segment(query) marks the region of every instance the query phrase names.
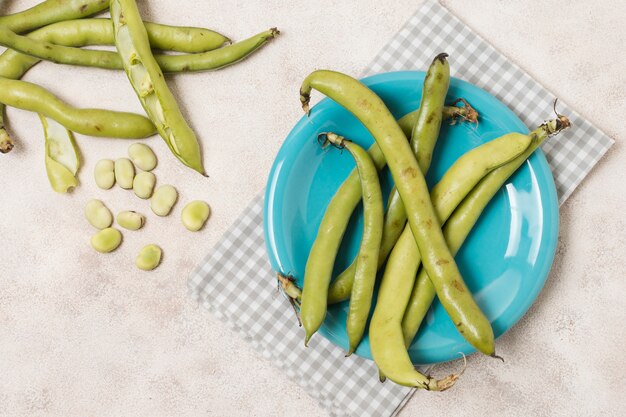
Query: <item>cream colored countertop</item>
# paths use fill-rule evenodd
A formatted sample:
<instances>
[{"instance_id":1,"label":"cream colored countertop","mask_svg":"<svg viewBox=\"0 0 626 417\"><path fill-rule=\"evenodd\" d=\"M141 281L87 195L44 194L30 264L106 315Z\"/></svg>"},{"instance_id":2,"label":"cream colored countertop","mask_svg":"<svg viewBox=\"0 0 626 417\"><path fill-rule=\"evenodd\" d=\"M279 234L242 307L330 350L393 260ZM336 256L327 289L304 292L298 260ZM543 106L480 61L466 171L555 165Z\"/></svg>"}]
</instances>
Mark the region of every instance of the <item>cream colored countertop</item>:
<instances>
[{"instance_id":1,"label":"cream colored countertop","mask_svg":"<svg viewBox=\"0 0 626 417\"><path fill-rule=\"evenodd\" d=\"M183 229L178 220L183 204L178 204L170 218L150 216L143 232L127 233L120 249L106 256L94 253L88 242L93 229L83 220L82 208L89 198L102 198L113 210L132 209L149 212L147 203L118 188L106 192L95 187L91 174L98 159L125 156L128 142L78 137L84 163L80 178L83 184L70 196L52 193L45 178L41 129L35 115L10 109L10 128L18 142L12 154L0 155L1 192L0 203L0 416L322 416L326 414L303 390L256 353L248 343L186 297L186 278L248 203L264 186L273 158L292 125L301 115L296 94L301 80L314 68L330 68L357 75L418 7L420 1L357 1L239 2L154 0L141 2L147 18L158 22L212 27L238 40L276 25L284 32L274 43L245 63L216 73L177 76L169 82L200 137L210 178L206 179L181 166L157 137L148 141L158 155L157 182L177 185L181 202L204 198L214 210L206 230L193 234ZM626 163L624 117L626 113L626 31L623 21L626 10L623 1L473 1L449 0L444 4L495 46L617 141L612 149L563 207L557 257L547 285L527 315L497 343L506 363L473 356L462 380L446 394L416 393L401 416L567 416L626 415L624 346L626 342ZM123 73L82 68L72 69L47 63L38 65L25 79L42 84L76 106L94 106L140 112L140 107ZM134 268L134 256L142 245L153 242L163 246L164 263L151 274ZM1 13L30 7L35 0L0 2Z\"/></svg>"}]
</instances>

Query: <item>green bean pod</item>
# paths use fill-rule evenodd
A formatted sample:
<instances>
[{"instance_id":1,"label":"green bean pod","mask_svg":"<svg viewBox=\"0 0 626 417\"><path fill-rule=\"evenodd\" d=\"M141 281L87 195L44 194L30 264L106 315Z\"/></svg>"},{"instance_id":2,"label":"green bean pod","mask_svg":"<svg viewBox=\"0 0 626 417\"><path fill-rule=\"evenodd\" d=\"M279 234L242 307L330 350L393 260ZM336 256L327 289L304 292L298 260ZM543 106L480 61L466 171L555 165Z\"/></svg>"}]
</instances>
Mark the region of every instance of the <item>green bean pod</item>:
<instances>
[{"instance_id":1,"label":"green bean pod","mask_svg":"<svg viewBox=\"0 0 626 417\"><path fill-rule=\"evenodd\" d=\"M442 53L435 57L428 70L424 79L421 100L416 119L412 126L410 143L423 175L427 173L432 158L432 154L438 138L443 116L444 103L449 86L450 76L450 68L447 59L448 54ZM388 198L387 207L384 223L383 235L378 263L379 269L383 265L403 229L406 222L406 213L397 189L393 187ZM346 293L336 294L337 290L342 288L344 282L352 282L355 268L354 261L352 264L338 276L329 289L331 302L346 297Z\"/></svg>"},{"instance_id":2,"label":"green bean pod","mask_svg":"<svg viewBox=\"0 0 626 417\"><path fill-rule=\"evenodd\" d=\"M110 8L113 24L116 47L122 59L125 71L143 107L172 152L182 163L205 176L199 144L195 134L184 118L173 95L168 87L163 74L151 51L147 33L134 0L111 0Z\"/></svg>"},{"instance_id":3,"label":"green bean pod","mask_svg":"<svg viewBox=\"0 0 626 417\"><path fill-rule=\"evenodd\" d=\"M77 47L89 45L114 45L114 38L112 24L110 19L83 19L60 22L43 27L28 34L29 39L48 42L43 45L35 45L31 52L38 51L48 53L47 47L57 54L56 62L63 61L58 56L65 56L69 61L81 62L81 58L101 68L106 64L113 65L115 69L124 69L118 53L106 51L87 51L79 52L79 58L73 57L76 52L76 48L58 50L56 46L68 46ZM218 48L225 43L229 43L229 39L222 35L207 29L170 26L146 22L146 27L151 45L154 48L193 53L209 51ZM0 76L12 79L20 79L33 66L41 60L9 48L0 57ZM0 152L5 153L9 152L14 145L12 140L4 128L4 104L0 104ZM172 64L176 65L185 60L186 55L178 55ZM21 46L32 46L32 44L26 44ZM211 64L207 58L207 65ZM216 52L213 56L220 55Z\"/></svg>"},{"instance_id":4,"label":"green bean pod","mask_svg":"<svg viewBox=\"0 0 626 417\"><path fill-rule=\"evenodd\" d=\"M21 12L5 16L0 16L0 26L5 26L15 32L20 33L31 31L31 30L58 22L68 20L78 19L98 13L108 8L108 0L46 0L31 8Z\"/></svg>"},{"instance_id":5,"label":"green bean pod","mask_svg":"<svg viewBox=\"0 0 626 417\"><path fill-rule=\"evenodd\" d=\"M303 82L300 92L300 99L304 111L308 113L310 96L310 91L314 88L337 102L351 112L371 133L386 159L398 190L406 209L408 221L423 258L423 263L435 287L444 307L461 333L480 351L488 355L495 354L493 331L489 322L476 303L467 287L447 246L430 199L427 184L402 130L382 100L372 91L356 79L340 73L326 70L318 70L309 75ZM306 329L309 336L311 329Z\"/></svg>"},{"instance_id":6,"label":"green bean pod","mask_svg":"<svg viewBox=\"0 0 626 417\"><path fill-rule=\"evenodd\" d=\"M45 163L47 175L51 186L55 192L66 193L71 189L78 185L78 181L76 175L80 166L80 162L76 145L73 133L57 122L40 114L40 118L44 129L45 145Z\"/></svg>"},{"instance_id":7,"label":"green bean pod","mask_svg":"<svg viewBox=\"0 0 626 417\"><path fill-rule=\"evenodd\" d=\"M362 197L358 173L355 168L350 174L335 194L323 217L334 218L337 222L334 228L328 230L323 234L318 236L330 239L337 244L337 249L340 242L352 212L358 204ZM327 304L332 304L349 299L352 288L354 272L351 272L349 280L343 274L333 281L328 292ZM475 122L478 116L474 109L469 106L465 107L444 106L443 115L444 120L451 120L462 119ZM418 109L397 120L405 135L410 136L412 127L417 117ZM374 143L369 149L368 153L379 171L385 166L386 162L378 146ZM404 228L400 227L398 233L398 237ZM340 200L340 202L332 203L334 199ZM300 293L296 297L300 302Z\"/></svg>"},{"instance_id":8,"label":"green bean pod","mask_svg":"<svg viewBox=\"0 0 626 417\"><path fill-rule=\"evenodd\" d=\"M569 120L564 115L543 124L528 135L531 141L530 145L523 153L513 160L489 173L485 177L466 197L450 217L443 228L443 232L450 250L454 255L458 251L482 212L491 199L510 177L532 154L547 138L570 126ZM402 330L406 347L410 346L436 294L435 290L426 272L423 268L418 275L407 305L402 322Z\"/></svg>"},{"instance_id":9,"label":"green bean pod","mask_svg":"<svg viewBox=\"0 0 626 417\"><path fill-rule=\"evenodd\" d=\"M87 25L81 22L70 33L77 33L76 40L56 27L53 31L47 27L26 36L19 35L7 28L0 26L0 44L14 51L31 57L22 68L28 69L41 59L60 64L75 65L111 69L124 69L122 58L117 52L81 49L75 46L94 45L109 45L114 35L98 28L107 20L101 19L90 19L99 23L95 25ZM163 72L172 73L216 70L236 63L247 57L275 37L280 33L275 27L239 42L215 50L183 55L153 55ZM151 46L167 43L171 48L196 50L177 39L171 39L161 34L178 34L183 30L179 28L146 23L146 28ZM8 78L17 78L26 71L16 66L17 74ZM56 25L64 27L76 22L63 22ZM205 29L195 29L200 32Z\"/></svg>"},{"instance_id":10,"label":"green bean pod","mask_svg":"<svg viewBox=\"0 0 626 417\"><path fill-rule=\"evenodd\" d=\"M407 225L390 254L380 287L376 306L370 326L370 345L373 357L382 372L396 383L410 386L414 371L404 343L401 324L421 259L411 228ZM519 156L531 145L531 139L526 135L512 133L493 140L473 149L460 157L448 170L431 192L431 197L439 223L443 223L463 199L485 175Z\"/></svg>"},{"instance_id":11,"label":"green bean pod","mask_svg":"<svg viewBox=\"0 0 626 417\"><path fill-rule=\"evenodd\" d=\"M34 84L0 77L0 102L10 106L38 113L55 120L73 132L91 136L104 137L113 137L135 139L150 136L155 133L155 128L150 120L137 114L95 109L78 109L68 105L46 90Z\"/></svg>"},{"instance_id":12,"label":"green bean pod","mask_svg":"<svg viewBox=\"0 0 626 417\"><path fill-rule=\"evenodd\" d=\"M378 256L382 235L384 213L382 195L377 169L367 152L359 146L333 133L326 133L321 135L329 142L341 149L347 149L355 161L360 178L364 210L363 235L357 257L355 274L346 326L349 340L348 357L355 351L363 336L369 314L376 277ZM307 294L306 279L303 291L303 300L312 295ZM309 263L317 260L309 258ZM322 292L327 288L321 288Z\"/></svg>"},{"instance_id":13,"label":"green bean pod","mask_svg":"<svg viewBox=\"0 0 626 417\"><path fill-rule=\"evenodd\" d=\"M63 20L80 18L94 14L104 10L109 6L106 0L46 0L30 9L10 15L4 16L0 16L0 25L19 33L28 31ZM4 127L4 105L0 105L0 153L8 153L13 149L14 145L12 138L8 135Z\"/></svg>"}]
</instances>

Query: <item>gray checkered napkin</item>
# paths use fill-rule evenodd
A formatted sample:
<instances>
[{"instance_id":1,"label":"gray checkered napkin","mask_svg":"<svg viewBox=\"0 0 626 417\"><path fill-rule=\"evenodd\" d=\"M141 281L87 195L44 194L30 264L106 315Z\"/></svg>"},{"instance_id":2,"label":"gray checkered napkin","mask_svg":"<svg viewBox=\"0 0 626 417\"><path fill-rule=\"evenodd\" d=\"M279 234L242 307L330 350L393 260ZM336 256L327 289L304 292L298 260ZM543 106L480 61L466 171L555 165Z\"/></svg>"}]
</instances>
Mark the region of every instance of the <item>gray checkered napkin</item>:
<instances>
[{"instance_id":1,"label":"gray checkered napkin","mask_svg":"<svg viewBox=\"0 0 626 417\"><path fill-rule=\"evenodd\" d=\"M354 356L344 359L344 352L323 338L316 338L309 348L302 347L303 334L294 322L286 300L277 294L275 276L268 262L263 237L263 197L258 196L191 276L188 282L190 294L217 316L226 321L260 352L299 384L333 416L394 416L414 391L391 383L379 384L374 363ZM455 58L452 73L488 91L516 112L527 126L536 126L551 110L553 95L473 32L436 1L427 0L366 69L367 74L427 67L431 58L439 52L445 51ZM546 143L543 147L555 178L560 204L566 199L614 142L562 102L559 110L570 117L574 128Z\"/></svg>"}]
</instances>

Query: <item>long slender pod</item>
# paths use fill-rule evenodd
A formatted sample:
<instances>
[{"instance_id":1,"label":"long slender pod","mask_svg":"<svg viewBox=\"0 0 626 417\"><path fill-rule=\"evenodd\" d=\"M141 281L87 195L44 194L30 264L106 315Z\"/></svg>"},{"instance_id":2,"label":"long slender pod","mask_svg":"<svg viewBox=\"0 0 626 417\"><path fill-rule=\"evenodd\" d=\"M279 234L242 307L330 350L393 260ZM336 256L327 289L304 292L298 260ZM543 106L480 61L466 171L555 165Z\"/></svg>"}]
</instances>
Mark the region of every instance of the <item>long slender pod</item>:
<instances>
[{"instance_id":1,"label":"long slender pod","mask_svg":"<svg viewBox=\"0 0 626 417\"><path fill-rule=\"evenodd\" d=\"M374 313L370 326L370 346L373 357L382 373L395 382L404 385L411 385L414 371L404 343L401 324L420 262L421 256L412 233L411 228L407 225L389 256L382 280ZM431 197L439 223L444 223L457 206L480 180L491 171L507 163L522 154L531 144L531 138L525 134L511 133L490 141L464 154L451 166L431 192Z\"/></svg>"},{"instance_id":2,"label":"long slender pod","mask_svg":"<svg viewBox=\"0 0 626 417\"><path fill-rule=\"evenodd\" d=\"M569 121L564 115L546 122L529 134L531 145L519 156L505 165L489 173L485 177L468 195L454 212L446 223L443 232L450 250L454 255L458 251L482 212L494 195L510 177L548 137L556 134L571 125ZM416 334L436 294L435 290L426 271L422 269L417 277L402 321L402 329L406 346L410 345Z\"/></svg>"},{"instance_id":3,"label":"long slender pod","mask_svg":"<svg viewBox=\"0 0 626 417\"><path fill-rule=\"evenodd\" d=\"M402 130L382 100L372 91L356 79L341 73L324 70L318 70L309 75L303 82L300 92L300 99L304 111L308 113L310 96L310 92L314 88L337 102L355 115L371 133L386 159L398 190L406 209L408 221L423 258L423 264L429 275L445 308L457 328L476 349L488 355L495 355L495 349L493 331L489 322L472 297L446 244L430 198L426 182ZM313 321L305 318L311 311L308 307L306 291L303 291L301 317L308 337L319 328L325 314L312 314L322 319ZM305 285L308 278L315 280L320 278L306 270L305 275Z\"/></svg>"},{"instance_id":4,"label":"long slender pod","mask_svg":"<svg viewBox=\"0 0 626 417\"><path fill-rule=\"evenodd\" d=\"M422 95L416 119L412 127L410 144L422 172L425 176L429 168L433 151L437 141L443 117L444 104L450 81L450 69L446 53L441 53L435 57L426 74L423 84ZM395 187L393 187L388 198L381 247L378 262L378 268L382 267L387 257L401 234L406 222L406 213L401 199ZM340 289L353 280L355 267L354 262L339 274L329 289L329 298L331 303L338 299L343 299L347 294L336 294Z\"/></svg>"},{"instance_id":5,"label":"long slender pod","mask_svg":"<svg viewBox=\"0 0 626 417\"><path fill-rule=\"evenodd\" d=\"M151 51L148 35L134 0L111 0L110 8L113 24L116 47L122 59L125 71L142 105L172 152L182 163L205 176L198 140L195 134L184 118L173 95L166 83L162 72Z\"/></svg>"},{"instance_id":6,"label":"long slender pod","mask_svg":"<svg viewBox=\"0 0 626 417\"><path fill-rule=\"evenodd\" d=\"M326 208L320 227L320 232L325 224L329 224L330 228L325 228L323 233L319 232L313 246L328 248L325 260L312 267L316 270L315 275L330 278L337 251L351 216L362 197L360 181L358 173L356 169L351 172L338 189ZM316 306L311 306L308 319L312 328L321 324L326 313L327 303L333 299L333 294L338 294L335 298L348 299L351 292L354 274L352 274L349 280L345 279L336 285L337 279L333 284L335 291L331 291L327 294L321 294L317 297L310 300ZM379 146L375 143L367 151L379 171L387 164ZM417 115L417 110L402 117L398 122L406 137L410 136L412 127ZM467 107L444 107L444 117L448 119L463 118L469 112ZM328 287L328 283L322 281L322 285Z\"/></svg>"},{"instance_id":7,"label":"long slender pod","mask_svg":"<svg viewBox=\"0 0 626 417\"><path fill-rule=\"evenodd\" d=\"M39 49L46 46L54 49L58 45L76 47L91 45L114 45L114 38L112 24L110 19L83 19L81 20L65 21L49 25L29 33L28 37L32 41L45 41L44 46L39 45ZM146 27L151 45L154 48L193 53L211 51L228 42L228 38L211 30L200 28L171 26L154 23L146 22ZM8 48L0 57L0 76L12 79L19 79L41 59ZM105 51L85 51L88 61L94 63L102 68L107 64L112 65L118 69L123 69L121 59L117 53ZM5 105L0 103L0 152L5 153L9 152L14 146L13 141L4 128L4 117ZM216 53L205 56L206 70L210 69L211 62L215 62L215 66L219 65L224 66L225 62L222 56L231 54L229 52ZM177 55L165 64L181 66L188 55ZM75 53L75 48L71 48L69 53ZM209 60L210 55L214 57L215 61ZM235 49L241 49L238 43ZM62 55L67 51L61 50ZM242 50L243 55L248 51Z\"/></svg>"},{"instance_id":8,"label":"long slender pod","mask_svg":"<svg viewBox=\"0 0 626 417\"><path fill-rule=\"evenodd\" d=\"M363 233L357 257L355 274L346 326L349 340L348 356L355 351L363 336L370 311L374 286L376 279L378 254L380 247L383 230L384 209L381 189L377 169L368 153L361 147L333 133L325 133L320 136L340 149L347 149L355 161L360 178L364 210ZM321 292L327 292L327 287L317 287L307 286L305 281L303 292L314 290ZM318 262L312 252L307 262ZM326 256L322 251L318 256Z\"/></svg>"},{"instance_id":9,"label":"long slender pod","mask_svg":"<svg viewBox=\"0 0 626 417\"><path fill-rule=\"evenodd\" d=\"M68 20L78 19L96 14L107 9L109 5L107 0L46 0L29 9L10 15L0 16L0 25L5 26L17 33L22 33L57 22Z\"/></svg>"},{"instance_id":10,"label":"long slender pod","mask_svg":"<svg viewBox=\"0 0 626 417\"><path fill-rule=\"evenodd\" d=\"M145 117L137 114L97 109L79 109L68 105L46 90L34 84L22 81L8 79L0 77L0 102L18 108L38 113L55 120L73 132L91 136L126 138L130 139L147 137L156 133L155 127L151 121Z\"/></svg>"},{"instance_id":11,"label":"long slender pod","mask_svg":"<svg viewBox=\"0 0 626 417\"><path fill-rule=\"evenodd\" d=\"M0 26L0 45L12 49L14 54L20 53L31 57L23 66L29 68L40 60L46 60L60 64L75 65L111 69L124 69L123 60L117 52L83 49L75 46L96 45L108 45L114 41L112 30L106 32L101 26L108 21L101 19L89 19L97 25L80 22L63 22L59 24L65 32L74 23L77 27L70 33L76 36L60 35L59 28L46 27L25 36L19 35L5 27ZM203 52L181 55L153 55L163 72L183 72L216 70L235 63L245 58L264 45L279 33L278 29L272 28L240 42L217 49L211 49ZM162 25L145 23L151 47L168 45L170 50L181 51L198 49L197 43L186 43L186 37L178 35L187 33L193 29L200 35L205 29L166 27Z\"/></svg>"}]
</instances>

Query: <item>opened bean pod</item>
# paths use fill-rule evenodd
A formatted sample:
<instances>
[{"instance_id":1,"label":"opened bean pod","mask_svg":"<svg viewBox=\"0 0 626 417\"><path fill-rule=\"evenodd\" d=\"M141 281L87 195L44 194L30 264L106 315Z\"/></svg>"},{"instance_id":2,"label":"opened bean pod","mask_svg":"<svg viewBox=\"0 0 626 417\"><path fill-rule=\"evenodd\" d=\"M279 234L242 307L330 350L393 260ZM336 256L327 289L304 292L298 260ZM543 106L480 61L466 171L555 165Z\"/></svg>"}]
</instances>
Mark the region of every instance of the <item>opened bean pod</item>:
<instances>
[{"instance_id":1,"label":"opened bean pod","mask_svg":"<svg viewBox=\"0 0 626 417\"><path fill-rule=\"evenodd\" d=\"M136 4L133 0L111 0L110 9L113 24L116 47L129 80L146 112L154 123L158 132L178 159L186 165L205 176L200 153L200 147L195 134L184 118L173 95L166 84L163 73L160 68L152 53L147 33Z\"/></svg>"}]
</instances>

